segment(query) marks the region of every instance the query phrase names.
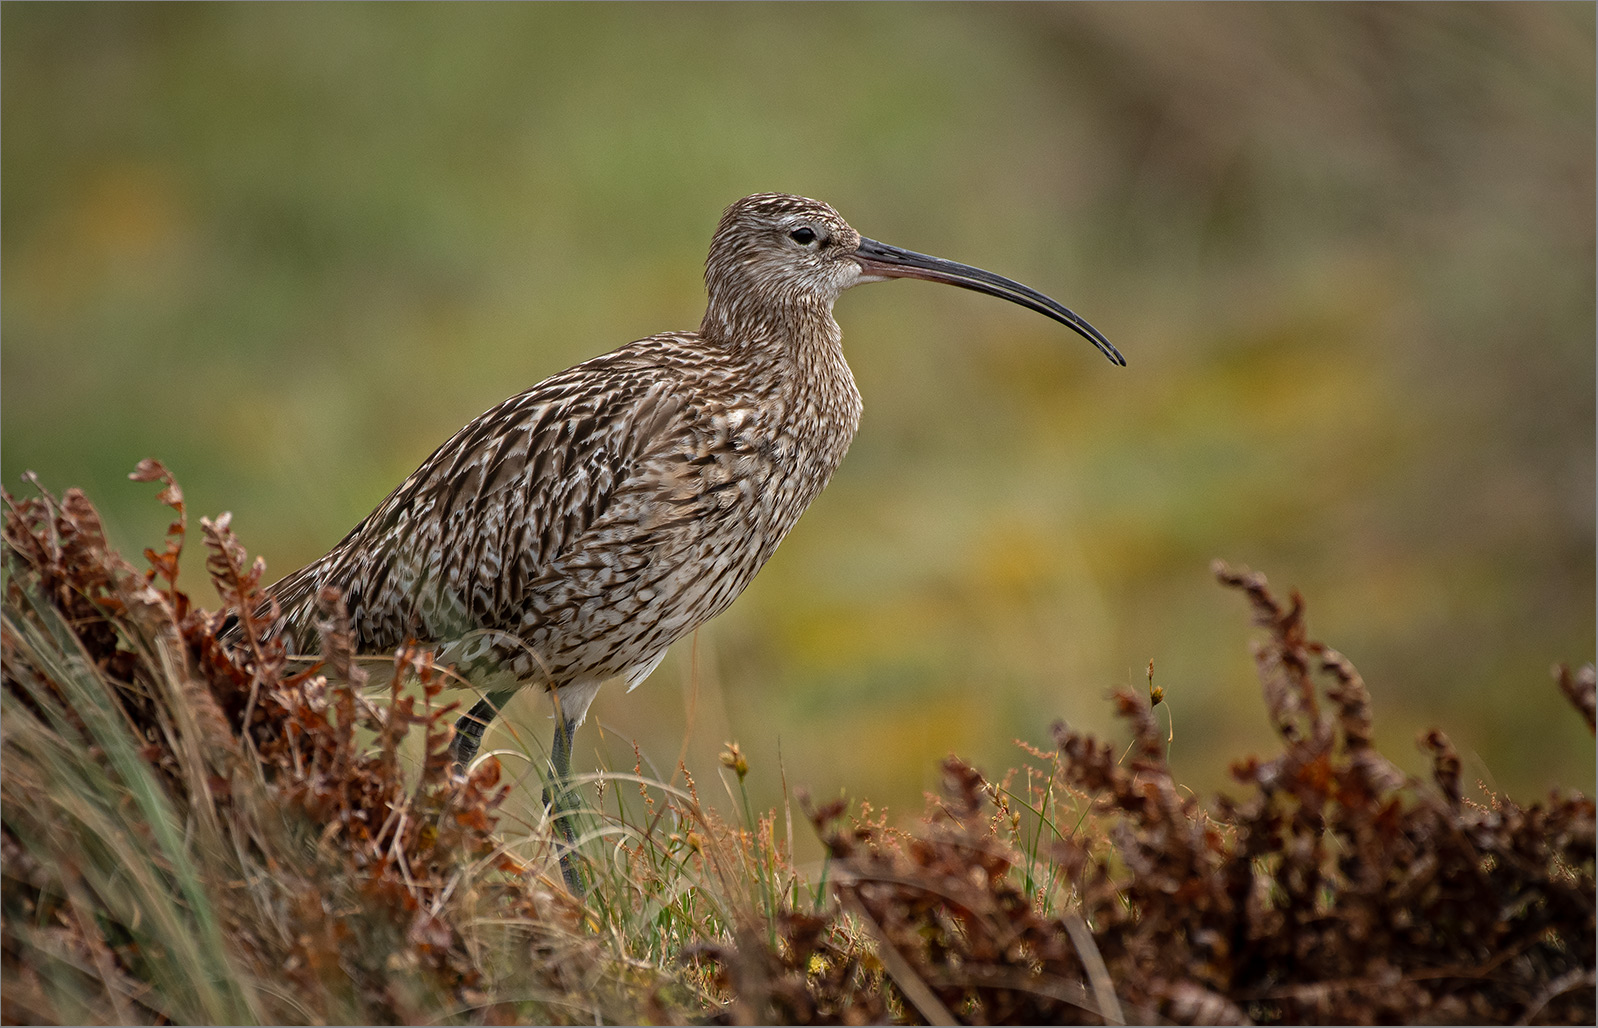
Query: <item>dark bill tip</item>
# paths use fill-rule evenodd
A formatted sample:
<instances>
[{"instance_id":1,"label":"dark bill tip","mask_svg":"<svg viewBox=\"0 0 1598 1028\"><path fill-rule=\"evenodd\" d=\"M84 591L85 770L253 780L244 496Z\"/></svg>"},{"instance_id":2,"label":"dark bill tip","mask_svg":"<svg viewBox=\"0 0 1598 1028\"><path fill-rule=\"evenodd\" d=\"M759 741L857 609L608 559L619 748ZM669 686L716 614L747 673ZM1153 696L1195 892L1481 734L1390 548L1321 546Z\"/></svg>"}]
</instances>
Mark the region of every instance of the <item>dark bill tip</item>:
<instances>
[{"instance_id":1,"label":"dark bill tip","mask_svg":"<svg viewBox=\"0 0 1598 1028\"><path fill-rule=\"evenodd\" d=\"M1125 358L1099 331L1075 313L1051 298L1025 285L984 270L928 255L906 250L863 237L854 256L866 275L884 278L913 278L959 286L1008 300L1062 323L1088 340L1114 364L1126 366Z\"/></svg>"}]
</instances>

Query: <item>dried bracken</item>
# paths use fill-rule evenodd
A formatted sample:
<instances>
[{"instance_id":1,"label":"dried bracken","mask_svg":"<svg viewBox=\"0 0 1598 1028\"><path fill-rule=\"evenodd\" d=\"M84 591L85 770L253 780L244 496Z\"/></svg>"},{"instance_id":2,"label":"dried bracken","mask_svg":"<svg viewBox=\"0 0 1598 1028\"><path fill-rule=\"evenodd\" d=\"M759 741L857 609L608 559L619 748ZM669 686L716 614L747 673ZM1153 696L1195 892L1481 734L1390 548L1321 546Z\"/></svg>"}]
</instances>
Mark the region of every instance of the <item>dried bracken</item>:
<instances>
[{"instance_id":1,"label":"dried bracken","mask_svg":"<svg viewBox=\"0 0 1598 1028\"><path fill-rule=\"evenodd\" d=\"M448 773L451 706L437 702L451 672L410 646L374 670L360 659L337 591L318 595L320 662L301 668L272 636L260 561L250 561L222 518L202 521L212 582L240 617L234 642L175 585L188 523L180 490L153 461L136 471L176 514L163 546L139 572L109 549L97 513L79 491L18 501L6 494L0 875L0 1019L7 1022L678 1021L729 1023L1594 1022L1594 802L1571 792L1525 808L1504 797L1469 798L1454 745L1435 729L1418 740L1433 765L1429 783L1410 779L1374 749L1371 695L1349 660L1307 636L1301 599L1278 602L1262 577L1217 566L1219 580L1245 594L1262 633L1254 654L1279 753L1234 764L1242 796L1203 803L1171 777L1159 718L1160 688L1114 694L1133 744L1119 747L1057 724L1053 751L1026 748L1036 765L993 781L953 756L921 830L905 834L867 806L803 805L829 850L820 888L804 884L773 812L756 817L742 788L759 761L730 742L721 761L744 803L739 825L704 810L685 767L681 787L635 774L607 775L602 800L618 807L635 787L637 816L599 820L615 841L584 909L557 886L548 829L508 844L495 825L506 788L493 758L462 779ZM1555 682L1591 726L1595 672L1555 668Z\"/></svg>"},{"instance_id":2,"label":"dried bracken","mask_svg":"<svg viewBox=\"0 0 1598 1028\"><path fill-rule=\"evenodd\" d=\"M424 996L445 996L466 1010L482 998L482 941L461 928L479 917L547 928L520 939L520 960L549 970L546 983L554 994L566 991L562 975L584 973L582 946L570 943L580 911L508 853L494 833L496 808L505 795L497 761L487 759L464 781L448 774L449 707L434 702L447 680L428 654L405 648L397 655L386 702L366 699L338 594L323 595L322 663L296 672L256 617L263 564L249 561L223 518L202 521L212 578L225 602L244 613L239 646L218 639L219 618L195 607L175 585L186 527L181 491L158 463L144 462L133 478L164 483L161 499L177 512L163 552L145 551L152 569L140 574L108 548L97 513L80 492L18 500L6 494L7 602L4 640L6 1020L181 1020L227 1012L264 1020L406 1019L420 1015ZM145 925L119 922L115 879L139 875L142 859L156 876L226 866L239 881L218 895L192 895L185 917L214 915L233 977L272 983L196 1010L150 986L152 947L172 948ZM84 797L63 795L59 755L86 752L113 795L140 796L146 768L162 788L143 797L153 821L176 817L182 833L166 838L158 824L137 825L91 874L71 854L86 843L64 827L59 804L90 805ZM93 972L75 976L77 1003L99 991L101 1004L67 1009L22 957L41 948ZM132 764L118 751L118 727L142 743ZM420 755L401 760L401 746L414 729L421 734Z\"/></svg>"},{"instance_id":3,"label":"dried bracken","mask_svg":"<svg viewBox=\"0 0 1598 1028\"><path fill-rule=\"evenodd\" d=\"M1598 675L1592 665L1584 666L1574 673L1564 664L1554 667L1554 675L1562 691L1583 716L1590 732L1595 731L1595 706L1598 706Z\"/></svg>"},{"instance_id":4,"label":"dried bracken","mask_svg":"<svg viewBox=\"0 0 1598 1028\"><path fill-rule=\"evenodd\" d=\"M1306 636L1299 596L1283 607L1268 591L1263 576L1216 567L1219 580L1245 593L1267 637L1254 648L1267 708L1284 748L1279 757L1236 764L1233 775L1251 791L1242 801L1219 800L1210 812L1174 800L1174 782L1147 729L1139 728L1141 757L1126 769L1085 757L1082 737L1062 728L1057 734L1072 778L1121 811L1113 854L1129 875L1079 841L1067 845L1066 859L1077 864L1083 910L1124 995L1180 1021L1179 986L1222 997L1254 1021L1513 1021L1521 1019L1590 1024L1593 1015L1594 917L1594 808L1590 798L1564 794L1525 809L1504 797L1483 806L1462 801L1458 758L1444 734L1433 730L1421 741L1434 760L1435 789L1410 781L1371 747L1371 697L1348 660ZM1118 700L1138 725L1144 708L1137 696L1122 694Z\"/></svg>"},{"instance_id":5,"label":"dried bracken","mask_svg":"<svg viewBox=\"0 0 1598 1028\"><path fill-rule=\"evenodd\" d=\"M1069 832L1053 849L1055 868L1074 888L1075 911L1055 917L1017 883L1026 857L987 801L1003 794L957 758L946 761L944 795L920 837L902 843L877 830L840 827L841 803L813 814L830 848L840 910L834 923L795 917L783 923L784 941L759 974L734 983L764 1001L763 1013L808 1021L875 1021L892 1014L933 1023L1107 1023L1125 1020L1189 1023L1594 1022L1594 804L1572 793L1524 808L1500 796L1483 805L1463 799L1458 755L1441 731L1420 740L1434 762L1434 783L1413 782L1373 749L1371 697L1346 658L1306 636L1301 599L1280 605L1259 576L1216 567L1221 582L1245 593L1266 636L1254 649L1268 715L1284 746L1280 755L1233 766L1247 796L1204 805L1173 781L1150 699L1124 690L1114 700L1134 733L1128 761L1102 740L1056 725L1058 787L1091 799L1092 832ZM818 960L819 940L840 939L846 912L875 938L890 996L856 967L852 953ZM1561 687L1590 718L1592 670L1558 675Z\"/></svg>"}]
</instances>

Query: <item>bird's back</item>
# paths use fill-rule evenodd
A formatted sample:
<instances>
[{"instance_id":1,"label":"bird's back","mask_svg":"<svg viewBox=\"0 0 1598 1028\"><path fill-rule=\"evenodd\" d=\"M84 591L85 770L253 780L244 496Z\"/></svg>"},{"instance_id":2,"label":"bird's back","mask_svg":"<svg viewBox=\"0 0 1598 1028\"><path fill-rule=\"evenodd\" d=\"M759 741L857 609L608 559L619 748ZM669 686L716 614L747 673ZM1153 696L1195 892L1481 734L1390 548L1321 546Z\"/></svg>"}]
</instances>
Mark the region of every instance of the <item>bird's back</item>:
<instances>
[{"instance_id":1,"label":"bird's back","mask_svg":"<svg viewBox=\"0 0 1598 1028\"><path fill-rule=\"evenodd\" d=\"M837 467L858 423L860 401L832 327L798 363L782 349L730 346L690 333L650 337L573 367L490 409L451 437L328 554L273 586L291 647L304 648L314 637L318 591L332 585L344 594L358 649L388 653L409 639L452 644L445 656L471 669L485 665L555 688L625 676L636 685L671 643L726 608L754 576Z\"/></svg>"}]
</instances>

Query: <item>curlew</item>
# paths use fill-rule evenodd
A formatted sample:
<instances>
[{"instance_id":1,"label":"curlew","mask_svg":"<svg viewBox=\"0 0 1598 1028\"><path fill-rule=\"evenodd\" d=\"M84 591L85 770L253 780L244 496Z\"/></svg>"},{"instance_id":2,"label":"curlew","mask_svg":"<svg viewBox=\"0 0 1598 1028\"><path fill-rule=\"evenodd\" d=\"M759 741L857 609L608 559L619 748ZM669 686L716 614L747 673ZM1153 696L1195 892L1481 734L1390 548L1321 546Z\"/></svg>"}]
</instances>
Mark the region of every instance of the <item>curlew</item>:
<instances>
[{"instance_id":1,"label":"curlew","mask_svg":"<svg viewBox=\"0 0 1598 1028\"><path fill-rule=\"evenodd\" d=\"M484 730L515 691L533 684L554 694L556 722L545 801L556 830L563 876L572 892L581 894L569 776L572 738L602 683L620 677L632 690L660 663L670 645L731 605L838 468L857 428L862 405L831 309L842 292L856 284L912 277L964 287L1012 301L1073 328L1119 366L1126 361L1098 331L1059 303L1024 285L986 271L863 238L827 203L784 194L756 194L727 207L714 234L706 266L707 308L700 329L641 338L549 378L484 412L449 439L327 554L269 587L282 612L276 629L295 652L315 640L318 591L331 586L343 593L356 645L362 652L391 651L410 640L439 645L439 660L454 663L480 688L480 699L457 723L451 751L460 768L473 760Z\"/></svg>"}]
</instances>

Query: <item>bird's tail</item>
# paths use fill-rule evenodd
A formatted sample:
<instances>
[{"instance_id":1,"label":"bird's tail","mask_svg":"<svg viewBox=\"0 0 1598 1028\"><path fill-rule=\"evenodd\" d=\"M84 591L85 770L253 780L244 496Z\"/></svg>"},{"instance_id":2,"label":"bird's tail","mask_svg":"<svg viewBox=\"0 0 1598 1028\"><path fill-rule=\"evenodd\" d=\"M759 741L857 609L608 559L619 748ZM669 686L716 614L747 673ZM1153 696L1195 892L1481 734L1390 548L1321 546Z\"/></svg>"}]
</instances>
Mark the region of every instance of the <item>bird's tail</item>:
<instances>
[{"instance_id":1,"label":"bird's tail","mask_svg":"<svg viewBox=\"0 0 1598 1028\"><path fill-rule=\"evenodd\" d=\"M262 591L251 613L252 620L263 625L261 636L264 640L281 637L290 652L299 652L299 645L315 637L316 598L320 582L315 562L279 580ZM218 635L225 643L236 644L243 639L243 620L237 607L224 611Z\"/></svg>"}]
</instances>

